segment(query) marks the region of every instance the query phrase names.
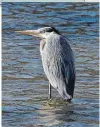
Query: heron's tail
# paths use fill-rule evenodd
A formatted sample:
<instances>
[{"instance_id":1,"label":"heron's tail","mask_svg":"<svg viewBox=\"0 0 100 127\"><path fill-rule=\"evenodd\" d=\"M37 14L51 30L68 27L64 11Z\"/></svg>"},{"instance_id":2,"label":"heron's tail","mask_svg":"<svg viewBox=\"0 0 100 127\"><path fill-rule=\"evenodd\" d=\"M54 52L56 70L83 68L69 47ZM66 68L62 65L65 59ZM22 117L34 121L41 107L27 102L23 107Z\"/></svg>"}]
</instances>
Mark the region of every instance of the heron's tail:
<instances>
[{"instance_id":1,"label":"heron's tail","mask_svg":"<svg viewBox=\"0 0 100 127\"><path fill-rule=\"evenodd\" d=\"M58 91L63 98L67 100L72 100L74 91L75 78L70 77L69 80L65 81L62 81L60 85L60 89L59 87Z\"/></svg>"},{"instance_id":2,"label":"heron's tail","mask_svg":"<svg viewBox=\"0 0 100 127\"><path fill-rule=\"evenodd\" d=\"M73 76L70 76L68 81L65 81L64 85L63 86L63 94L65 99L71 100L73 97L74 90L75 82L75 76L71 77Z\"/></svg>"},{"instance_id":3,"label":"heron's tail","mask_svg":"<svg viewBox=\"0 0 100 127\"><path fill-rule=\"evenodd\" d=\"M69 94L68 93L65 86L64 85L63 94L63 98L67 100L72 100L73 97Z\"/></svg>"},{"instance_id":4,"label":"heron's tail","mask_svg":"<svg viewBox=\"0 0 100 127\"><path fill-rule=\"evenodd\" d=\"M63 85L63 87L59 89L58 90L58 91L62 97L66 100L72 100L73 96L72 98L72 94L71 96L67 91L67 89L65 83L63 83L62 87Z\"/></svg>"}]
</instances>

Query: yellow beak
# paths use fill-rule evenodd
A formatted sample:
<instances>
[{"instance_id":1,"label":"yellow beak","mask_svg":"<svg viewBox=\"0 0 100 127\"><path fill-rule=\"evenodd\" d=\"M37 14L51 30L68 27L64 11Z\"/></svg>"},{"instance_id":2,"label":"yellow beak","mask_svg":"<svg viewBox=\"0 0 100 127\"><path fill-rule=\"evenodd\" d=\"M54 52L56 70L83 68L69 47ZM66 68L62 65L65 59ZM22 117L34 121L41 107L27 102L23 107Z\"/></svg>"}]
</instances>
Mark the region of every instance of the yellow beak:
<instances>
[{"instance_id":1,"label":"yellow beak","mask_svg":"<svg viewBox=\"0 0 100 127\"><path fill-rule=\"evenodd\" d=\"M21 34L30 35L38 37L42 37L40 36L40 32L37 30L26 30L22 31L14 31Z\"/></svg>"}]
</instances>

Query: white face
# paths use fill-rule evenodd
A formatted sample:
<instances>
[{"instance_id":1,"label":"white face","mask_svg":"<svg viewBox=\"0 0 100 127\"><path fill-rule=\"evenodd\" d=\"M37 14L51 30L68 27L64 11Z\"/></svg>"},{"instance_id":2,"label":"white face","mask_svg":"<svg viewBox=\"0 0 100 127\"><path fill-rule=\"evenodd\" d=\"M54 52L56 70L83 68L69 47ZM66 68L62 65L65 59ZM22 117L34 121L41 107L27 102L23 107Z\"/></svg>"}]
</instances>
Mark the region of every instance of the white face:
<instances>
[{"instance_id":1,"label":"white face","mask_svg":"<svg viewBox=\"0 0 100 127\"><path fill-rule=\"evenodd\" d=\"M38 29L39 35L41 37L46 39L47 38L51 35L49 34L53 34L51 33L53 32L51 27L46 27Z\"/></svg>"}]
</instances>

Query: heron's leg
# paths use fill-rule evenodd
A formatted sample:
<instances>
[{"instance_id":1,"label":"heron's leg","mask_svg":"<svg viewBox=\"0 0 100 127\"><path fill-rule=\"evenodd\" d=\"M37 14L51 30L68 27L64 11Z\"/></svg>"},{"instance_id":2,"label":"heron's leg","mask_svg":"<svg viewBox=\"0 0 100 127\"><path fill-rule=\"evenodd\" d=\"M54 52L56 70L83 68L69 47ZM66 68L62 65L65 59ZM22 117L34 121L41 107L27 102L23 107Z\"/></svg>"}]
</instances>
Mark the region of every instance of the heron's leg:
<instances>
[{"instance_id":1,"label":"heron's leg","mask_svg":"<svg viewBox=\"0 0 100 127\"><path fill-rule=\"evenodd\" d=\"M49 82L49 97L47 98L51 99L51 84Z\"/></svg>"}]
</instances>

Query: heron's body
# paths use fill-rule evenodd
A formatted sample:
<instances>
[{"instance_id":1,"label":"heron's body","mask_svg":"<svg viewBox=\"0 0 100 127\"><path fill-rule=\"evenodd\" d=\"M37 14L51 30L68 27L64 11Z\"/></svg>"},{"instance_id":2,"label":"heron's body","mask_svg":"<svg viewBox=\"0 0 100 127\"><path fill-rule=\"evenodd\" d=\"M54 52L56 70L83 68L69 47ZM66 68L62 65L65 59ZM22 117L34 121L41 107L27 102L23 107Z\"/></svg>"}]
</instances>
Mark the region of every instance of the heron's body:
<instances>
[{"instance_id":1,"label":"heron's body","mask_svg":"<svg viewBox=\"0 0 100 127\"><path fill-rule=\"evenodd\" d=\"M73 98L74 87L75 83L75 73L74 60L73 53L67 39L60 34L55 28L51 27L46 27L36 30L17 31L19 32L19 33L31 35L41 37L42 39L40 43L40 52L41 54L43 67L46 75L48 79L50 84L57 90L64 99L69 100ZM49 87L49 90L51 96L51 87Z\"/></svg>"},{"instance_id":2,"label":"heron's body","mask_svg":"<svg viewBox=\"0 0 100 127\"><path fill-rule=\"evenodd\" d=\"M52 33L47 39L42 41L43 46L39 48L41 49L40 50L42 58L43 67L46 75L50 83L54 88L58 90L58 91L61 95L63 97L66 99L69 99L73 97L74 87L75 82L75 78L74 61L73 54L69 44L68 43L66 39L62 36L55 33Z\"/></svg>"}]
</instances>

